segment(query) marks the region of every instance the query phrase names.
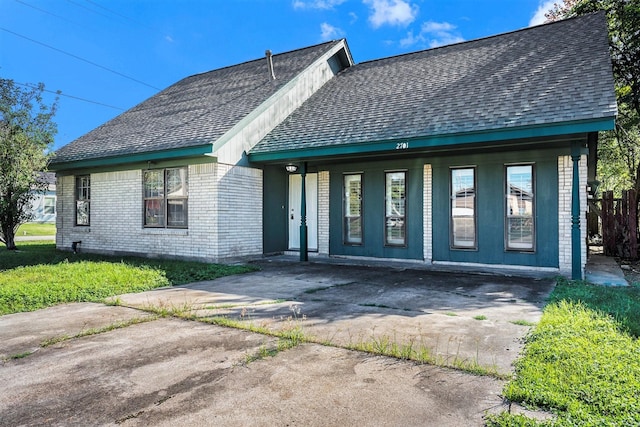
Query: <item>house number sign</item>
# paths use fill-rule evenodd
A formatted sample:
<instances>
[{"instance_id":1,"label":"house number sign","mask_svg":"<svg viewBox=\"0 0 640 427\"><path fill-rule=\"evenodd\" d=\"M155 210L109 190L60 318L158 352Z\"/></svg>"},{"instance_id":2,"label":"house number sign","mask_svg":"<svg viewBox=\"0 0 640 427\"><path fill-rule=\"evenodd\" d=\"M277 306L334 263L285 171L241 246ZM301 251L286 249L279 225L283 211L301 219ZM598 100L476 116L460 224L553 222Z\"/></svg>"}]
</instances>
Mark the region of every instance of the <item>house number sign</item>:
<instances>
[{"instance_id":1,"label":"house number sign","mask_svg":"<svg viewBox=\"0 0 640 427\"><path fill-rule=\"evenodd\" d=\"M396 143L396 150L401 150L410 148L409 147L409 143L407 142L400 142Z\"/></svg>"}]
</instances>

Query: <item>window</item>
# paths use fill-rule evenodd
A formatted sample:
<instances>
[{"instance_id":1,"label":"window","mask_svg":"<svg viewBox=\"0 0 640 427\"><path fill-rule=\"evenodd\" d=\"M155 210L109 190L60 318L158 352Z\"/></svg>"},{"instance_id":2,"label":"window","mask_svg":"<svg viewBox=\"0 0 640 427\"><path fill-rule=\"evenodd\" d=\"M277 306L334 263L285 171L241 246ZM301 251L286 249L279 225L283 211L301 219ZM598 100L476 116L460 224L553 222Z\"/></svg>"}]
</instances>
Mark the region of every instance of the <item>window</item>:
<instances>
[{"instance_id":1,"label":"window","mask_svg":"<svg viewBox=\"0 0 640 427\"><path fill-rule=\"evenodd\" d=\"M475 193L476 189L475 178L475 168L459 168L451 169L451 192L450 196L451 200L451 244L452 248L473 249L477 248L476 231L476 200Z\"/></svg>"},{"instance_id":2,"label":"window","mask_svg":"<svg viewBox=\"0 0 640 427\"><path fill-rule=\"evenodd\" d=\"M90 226L90 175L76 176L76 225L83 226Z\"/></svg>"},{"instance_id":3,"label":"window","mask_svg":"<svg viewBox=\"0 0 640 427\"><path fill-rule=\"evenodd\" d=\"M534 218L534 206L533 165L511 165L506 167L506 250L534 251L534 233L535 229Z\"/></svg>"},{"instance_id":4,"label":"window","mask_svg":"<svg viewBox=\"0 0 640 427\"><path fill-rule=\"evenodd\" d=\"M395 172L387 172L385 183L385 245L402 246L406 244L406 219L405 215L406 209L406 172L402 171Z\"/></svg>"},{"instance_id":5,"label":"window","mask_svg":"<svg viewBox=\"0 0 640 427\"><path fill-rule=\"evenodd\" d=\"M187 203L188 197L188 189L187 168L172 168L170 169L147 170L143 172L144 202L144 227L181 228L186 228L188 224L188 207Z\"/></svg>"},{"instance_id":6,"label":"window","mask_svg":"<svg viewBox=\"0 0 640 427\"><path fill-rule=\"evenodd\" d=\"M363 240L362 223L362 174L349 174L344 176L344 198L343 202L344 216L344 231L343 229L344 241L347 244L362 244Z\"/></svg>"},{"instance_id":7,"label":"window","mask_svg":"<svg viewBox=\"0 0 640 427\"><path fill-rule=\"evenodd\" d=\"M56 198L51 196L45 196L44 199L43 210L43 214L46 215L51 215L55 214L56 200Z\"/></svg>"}]
</instances>

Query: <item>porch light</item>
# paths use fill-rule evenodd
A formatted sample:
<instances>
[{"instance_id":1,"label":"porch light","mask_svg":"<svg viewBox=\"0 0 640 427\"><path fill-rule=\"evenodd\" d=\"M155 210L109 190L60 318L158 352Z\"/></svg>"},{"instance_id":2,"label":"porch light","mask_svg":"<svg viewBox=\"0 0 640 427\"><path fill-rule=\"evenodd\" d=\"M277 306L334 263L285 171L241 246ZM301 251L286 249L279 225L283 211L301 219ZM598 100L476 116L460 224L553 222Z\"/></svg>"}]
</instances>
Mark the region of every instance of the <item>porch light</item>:
<instances>
[{"instance_id":1,"label":"porch light","mask_svg":"<svg viewBox=\"0 0 640 427\"><path fill-rule=\"evenodd\" d=\"M298 170L298 166L293 164L289 164L285 166L286 171L290 173L294 173Z\"/></svg>"}]
</instances>

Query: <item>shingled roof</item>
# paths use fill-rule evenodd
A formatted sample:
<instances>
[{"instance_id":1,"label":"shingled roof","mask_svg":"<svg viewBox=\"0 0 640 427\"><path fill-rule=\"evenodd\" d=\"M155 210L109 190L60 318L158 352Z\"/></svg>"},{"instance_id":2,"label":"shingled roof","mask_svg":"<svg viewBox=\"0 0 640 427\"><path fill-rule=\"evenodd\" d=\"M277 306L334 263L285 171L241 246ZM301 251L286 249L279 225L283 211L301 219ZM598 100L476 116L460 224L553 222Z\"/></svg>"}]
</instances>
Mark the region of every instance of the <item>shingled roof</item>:
<instances>
[{"instance_id":1,"label":"shingled roof","mask_svg":"<svg viewBox=\"0 0 640 427\"><path fill-rule=\"evenodd\" d=\"M213 143L239 121L340 41L333 41L285 53L273 55L273 63L276 80L272 80L268 71L267 60L263 58L185 78L131 109L56 151L56 156L52 163L52 169L58 164L89 159L97 159L200 146Z\"/></svg>"},{"instance_id":2,"label":"shingled roof","mask_svg":"<svg viewBox=\"0 0 640 427\"><path fill-rule=\"evenodd\" d=\"M266 160L265 153L287 153L293 157L305 150L310 157L316 149L359 145L366 152L366 143L382 141L449 136L441 140L443 145L456 143L455 135L513 129L523 129L562 123L581 123L616 116L616 105L604 14L597 13L473 41L362 63L344 70L317 92L251 150L250 160Z\"/></svg>"}]
</instances>

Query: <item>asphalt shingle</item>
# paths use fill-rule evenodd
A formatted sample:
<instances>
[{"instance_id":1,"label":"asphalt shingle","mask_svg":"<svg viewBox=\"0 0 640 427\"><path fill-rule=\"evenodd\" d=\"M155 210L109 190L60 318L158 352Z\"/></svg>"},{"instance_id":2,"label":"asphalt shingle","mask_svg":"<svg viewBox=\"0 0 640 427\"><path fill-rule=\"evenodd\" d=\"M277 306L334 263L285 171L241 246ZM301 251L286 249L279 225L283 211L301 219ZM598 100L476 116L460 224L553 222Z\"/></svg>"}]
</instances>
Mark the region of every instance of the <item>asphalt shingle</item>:
<instances>
[{"instance_id":1,"label":"asphalt shingle","mask_svg":"<svg viewBox=\"0 0 640 427\"><path fill-rule=\"evenodd\" d=\"M598 13L473 41L362 63L344 70L324 86L252 149L251 154L369 142L434 136L612 117L617 113L604 13Z\"/></svg>"},{"instance_id":2,"label":"asphalt shingle","mask_svg":"<svg viewBox=\"0 0 640 427\"><path fill-rule=\"evenodd\" d=\"M185 78L129 110L56 151L56 157L51 164L93 159L196 146L212 143L313 62L338 42L333 41L285 53L273 55L273 62L276 79L271 81L265 57L259 59Z\"/></svg>"}]
</instances>

